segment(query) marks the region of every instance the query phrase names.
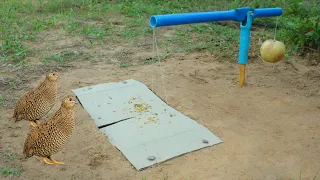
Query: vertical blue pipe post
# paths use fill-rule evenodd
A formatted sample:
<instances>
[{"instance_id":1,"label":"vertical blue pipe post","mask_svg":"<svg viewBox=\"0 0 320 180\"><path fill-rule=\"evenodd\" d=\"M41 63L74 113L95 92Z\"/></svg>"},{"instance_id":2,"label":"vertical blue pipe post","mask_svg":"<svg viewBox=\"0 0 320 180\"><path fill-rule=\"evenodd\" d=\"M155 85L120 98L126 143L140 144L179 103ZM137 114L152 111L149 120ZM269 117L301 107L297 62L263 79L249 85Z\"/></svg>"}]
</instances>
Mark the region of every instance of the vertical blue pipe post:
<instances>
[{"instance_id":1,"label":"vertical blue pipe post","mask_svg":"<svg viewBox=\"0 0 320 180\"><path fill-rule=\"evenodd\" d=\"M240 44L238 62L240 64L248 64L248 57L250 41L250 33L252 22L252 18L253 14L252 11L248 11L247 14L247 20L245 21L240 22Z\"/></svg>"},{"instance_id":2,"label":"vertical blue pipe post","mask_svg":"<svg viewBox=\"0 0 320 180\"><path fill-rule=\"evenodd\" d=\"M240 87L242 87L244 86L245 78L245 67L247 63L248 65L248 57L250 41L250 33L252 22L253 12L251 11L249 11L247 12L246 21L244 21L240 22L240 44L239 53L238 62L240 65L239 83Z\"/></svg>"}]
</instances>

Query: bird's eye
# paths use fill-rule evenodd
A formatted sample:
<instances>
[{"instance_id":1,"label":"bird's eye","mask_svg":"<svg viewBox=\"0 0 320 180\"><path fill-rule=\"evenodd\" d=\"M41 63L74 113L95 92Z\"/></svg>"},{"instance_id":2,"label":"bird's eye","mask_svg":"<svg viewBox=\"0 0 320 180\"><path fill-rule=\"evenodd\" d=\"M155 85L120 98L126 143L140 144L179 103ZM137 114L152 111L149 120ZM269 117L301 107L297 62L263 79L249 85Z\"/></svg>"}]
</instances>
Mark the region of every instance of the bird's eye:
<instances>
[{"instance_id":1,"label":"bird's eye","mask_svg":"<svg viewBox=\"0 0 320 180\"><path fill-rule=\"evenodd\" d=\"M52 74L55 76L55 73Z\"/></svg>"},{"instance_id":2,"label":"bird's eye","mask_svg":"<svg viewBox=\"0 0 320 180\"><path fill-rule=\"evenodd\" d=\"M72 101L72 98L69 98L69 101Z\"/></svg>"}]
</instances>

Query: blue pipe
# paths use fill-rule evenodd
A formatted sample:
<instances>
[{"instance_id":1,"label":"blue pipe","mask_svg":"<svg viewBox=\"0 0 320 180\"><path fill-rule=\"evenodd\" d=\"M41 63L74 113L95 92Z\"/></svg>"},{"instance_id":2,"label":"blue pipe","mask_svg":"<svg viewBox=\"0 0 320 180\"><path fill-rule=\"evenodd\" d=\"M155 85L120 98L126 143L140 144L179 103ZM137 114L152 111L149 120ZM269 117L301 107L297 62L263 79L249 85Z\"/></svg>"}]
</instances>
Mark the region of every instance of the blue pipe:
<instances>
[{"instance_id":1,"label":"blue pipe","mask_svg":"<svg viewBox=\"0 0 320 180\"><path fill-rule=\"evenodd\" d=\"M247 64L248 62L248 57L250 41L250 31L252 23L253 16L252 15L252 11L248 11L247 14L247 19L246 21L242 21L240 25L240 44L238 62L240 64Z\"/></svg>"},{"instance_id":2,"label":"blue pipe","mask_svg":"<svg viewBox=\"0 0 320 180\"><path fill-rule=\"evenodd\" d=\"M218 21L234 20L235 21L246 21L246 16L249 11L250 11L254 14L252 18L261 17L279 16L282 15L282 8L263 8L255 9L248 7L244 7L226 11L202 12L190 13L172 14L160 15L155 15L150 17L150 26L154 28L155 27L167 26L187 24L196 23L200 23Z\"/></svg>"}]
</instances>

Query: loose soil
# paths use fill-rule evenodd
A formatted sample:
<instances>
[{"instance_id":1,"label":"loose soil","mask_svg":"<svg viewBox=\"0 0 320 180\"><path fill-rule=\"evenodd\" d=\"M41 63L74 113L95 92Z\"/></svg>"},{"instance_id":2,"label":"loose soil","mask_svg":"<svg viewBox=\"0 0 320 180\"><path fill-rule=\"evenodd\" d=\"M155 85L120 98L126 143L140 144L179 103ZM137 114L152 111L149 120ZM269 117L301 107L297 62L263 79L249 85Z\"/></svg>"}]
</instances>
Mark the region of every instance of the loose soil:
<instances>
[{"instance_id":1,"label":"loose soil","mask_svg":"<svg viewBox=\"0 0 320 180\"><path fill-rule=\"evenodd\" d=\"M319 66L305 66L303 71L289 63L280 62L274 66L263 62L259 59L251 59L247 68L247 79L245 88L238 88L238 66L236 60L220 60L204 51L186 54L174 54L161 63L143 64L156 56L152 51L152 37L148 36L137 40L137 44L133 47L129 44L107 44L90 47L89 41L71 36L59 29L41 33L39 43L29 42L33 56L29 58L29 67L24 69L12 67L1 67L0 94L4 99L0 112L0 149L8 150L21 156L26 135L29 129L28 123L24 121L15 123L11 118L15 103L23 93L37 85L44 77L44 73L53 70L60 72L58 101L49 116L58 109L62 98L71 93L72 89L95 84L120 81L133 78L140 81L153 88L155 93L163 99L165 99L161 74L163 74L168 104L206 127L223 140L221 144L183 155L140 172L134 169L124 155L109 143L107 137L100 133L87 112L79 104L76 108L77 123L71 139L65 147L53 157L60 161L64 161L66 165L44 165L39 157L33 157L23 162L19 158L11 159L0 158L0 166L11 165L24 169L19 177L6 177L10 179L66 179L141 180L144 176L148 180L159 180L165 177L169 180L189 180L274 179L298 178L301 170L303 180L312 179L320 167L320 75ZM61 52L62 51L72 52L72 59L67 66L45 65L40 61L47 55ZM13 88L8 85L12 78L16 84ZM120 67L119 63L129 63L129 67Z\"/></svg>"}]
</instances>

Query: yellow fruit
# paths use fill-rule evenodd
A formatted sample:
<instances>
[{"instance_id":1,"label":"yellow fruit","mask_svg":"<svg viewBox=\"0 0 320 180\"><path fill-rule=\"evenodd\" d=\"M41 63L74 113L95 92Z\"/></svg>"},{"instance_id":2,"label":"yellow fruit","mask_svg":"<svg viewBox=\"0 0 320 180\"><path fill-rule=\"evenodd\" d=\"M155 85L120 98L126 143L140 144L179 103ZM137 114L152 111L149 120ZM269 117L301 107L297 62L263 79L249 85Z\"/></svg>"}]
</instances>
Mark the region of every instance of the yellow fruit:
<instances>
[{"instance_id":1,"label":"yellow fruit","mask_svg":"<svg viewBox=\"0 0 320 180\"><path fill-rule=\"evenodd\" d=\"M274 63L276 63L282 60L285 54L285 50L286 50L284 43L275 40L269 39L270 40L266 40L262 45L260 49L260 53L262 58L265 62Z\"/></svg>"}]
</instances>

